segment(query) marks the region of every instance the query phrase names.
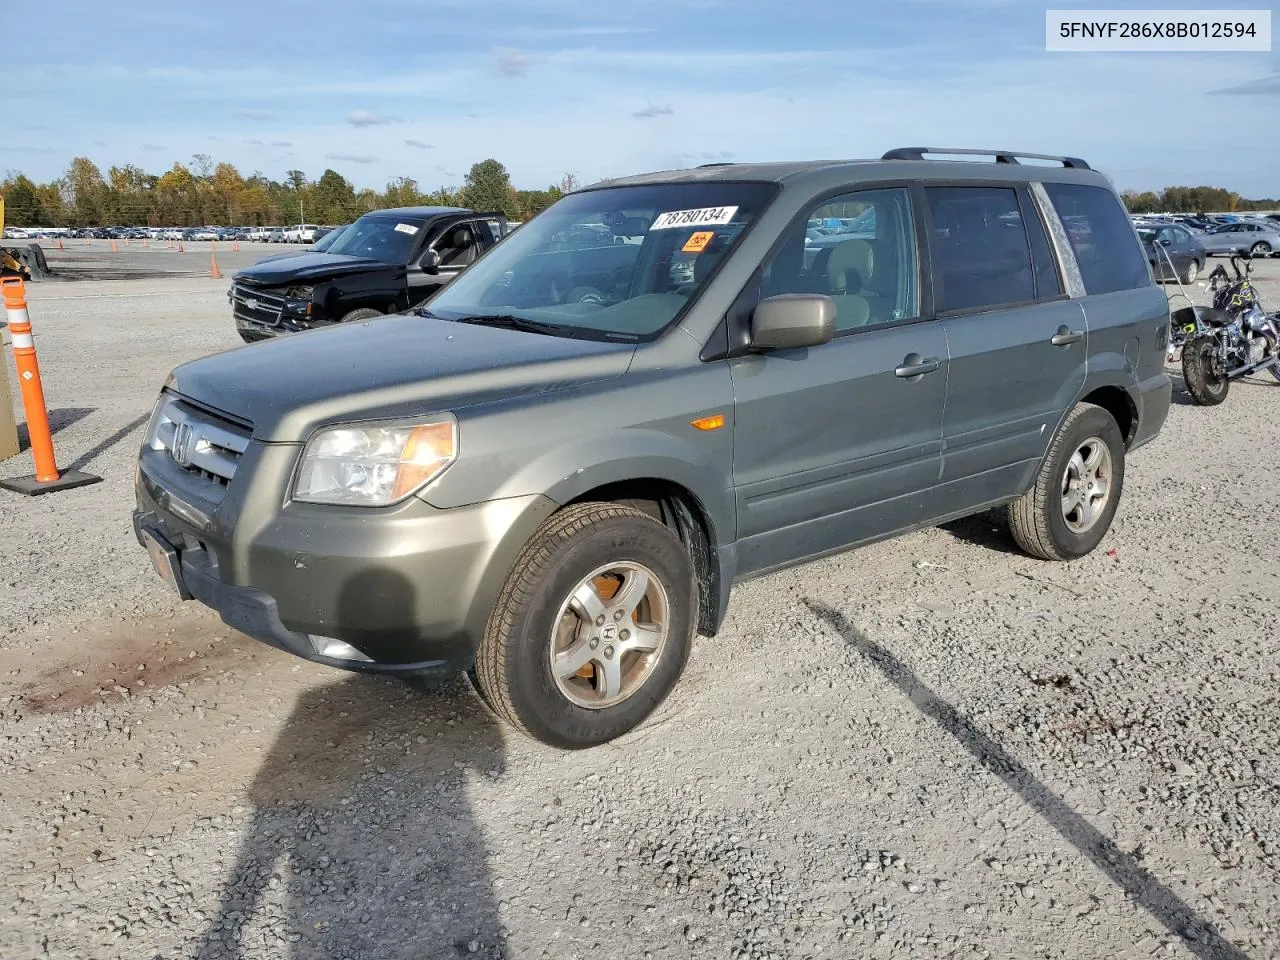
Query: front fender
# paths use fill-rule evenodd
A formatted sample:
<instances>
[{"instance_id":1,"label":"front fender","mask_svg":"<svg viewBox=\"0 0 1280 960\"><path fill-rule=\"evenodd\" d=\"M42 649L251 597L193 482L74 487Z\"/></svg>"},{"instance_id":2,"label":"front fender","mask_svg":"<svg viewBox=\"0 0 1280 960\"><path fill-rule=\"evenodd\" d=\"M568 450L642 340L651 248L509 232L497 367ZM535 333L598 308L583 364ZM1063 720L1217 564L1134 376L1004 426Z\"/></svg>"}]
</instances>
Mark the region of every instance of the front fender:
<instances>
[{"instance_id":1,"label":"front fender","mask_svg":"<svg viewBox=\"0 0 1280 960\"><path fill-rule=\"evenodd\" d=\"M614 483L642 480L659 480L677 484L689 492L705 513L713 546L732 542L736 527L730 472L731 430L723 429L723 437L702 447L663 431L637 427L577 438L546 448L536 457L520 464L494 491L493 497L519 496L516 491L540 492L559 504L568 503L597 488ZM571 472L564 472L567 464L575 465Z\"/></svg>"}]
</instances>

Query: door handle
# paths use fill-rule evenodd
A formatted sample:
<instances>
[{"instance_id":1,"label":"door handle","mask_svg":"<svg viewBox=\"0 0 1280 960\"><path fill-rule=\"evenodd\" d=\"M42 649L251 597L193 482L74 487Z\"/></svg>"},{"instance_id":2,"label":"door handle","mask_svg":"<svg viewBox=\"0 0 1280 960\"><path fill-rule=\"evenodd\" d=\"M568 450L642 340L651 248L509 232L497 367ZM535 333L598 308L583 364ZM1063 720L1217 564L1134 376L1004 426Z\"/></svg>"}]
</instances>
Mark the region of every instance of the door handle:
<instances>
[{"instance_id":1,"label":"door handle","mask_svg":"<svg viewBox=\"0 0 1280 960\"><path fill-rule=\"evenodd\" d=\"M895 368L894 375L899 378L912 379L934 372L941 368L942 362L939 358L922 358L917 354L913 353L905 357L901 365Z\"/></svg>"},{"instance_id":2,"label":"door handle","mask_svg":"<svg viewBox=\"0 0 1280 960\"><path fill-rule=\"evenodd\" d=\"M1084 339L1084 332L1070 330L1063 325L1058 331L1050 340L1051 344L1055 346L1067 346L1079 342Z\"/></svg>"}]
</instances>

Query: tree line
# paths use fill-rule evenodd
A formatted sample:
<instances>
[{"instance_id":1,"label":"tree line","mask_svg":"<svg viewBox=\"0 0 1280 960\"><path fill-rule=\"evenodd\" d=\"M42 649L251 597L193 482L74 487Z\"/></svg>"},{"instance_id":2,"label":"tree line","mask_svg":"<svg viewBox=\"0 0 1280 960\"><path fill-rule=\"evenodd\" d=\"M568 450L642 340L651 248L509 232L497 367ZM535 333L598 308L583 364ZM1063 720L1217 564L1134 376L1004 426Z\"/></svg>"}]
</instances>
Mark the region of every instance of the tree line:
<instances>
[{"instance_id":1,"label":"tree line","mask_svg":"<svg viewBox=\"0 0 1280 960\"><path fill-rule=\"evenodd\" d=\"M1225 213L1280 209L1280 201L1269 199L1252 200L1243 198L1237 193L1221 188L1205 186L1190 187L1177 186L1166 188L1160 192L1127 190L1120 195L1130 213Z\"/></svg>"},{"instance_id":2,"label":"tree line","mask_svg":"<svg viewBox=\"0 0 1280 960\"><path fill-rule=\"evenodd\" d=\"M426 192L413 177L399 177L387 183L385 190L357 189L344 176L329 168L313 181L301 170L288 170L283 180L274 180L259 172L246 177L233 165L197 153L190 164L177 163L160 175L148 173L133 165L111 166L105 174L88 157L73 158L64 175L48 183L36 183L21 173L10 173L0 183L7 224L25 227L142 226L262 226L307 222L333 225L350 222L362 214L380 208L419 205L459 206L502 213L512 220L528 219L579 185L572 174L543 190L516 189L504 164L489 158L472 166L460 188L442 187Z\"/></svg>"},{"instance_id":3,"label":"tree line","mask_svg":"<svg viewBox=\"0 0 1280 960\"><path fill-rule=\"evenodd\" d=\"M399 177L387 183L384 190L360 189L331 168L312 181L302 170L288 170L282 180L274 180L257 171L246 178L232 163L215 162L206 154L194 154L191 164L175 163L170 170L156 176L130 164L110 167L105 174L88 157L74 157L62 177L39 185L21 173L11 173L0 181L0 194L5 200L7 222L16 226L258 226L308 222L336 224L349 222L367 211L388 207L419 205L460 206L503 213L511 220L527 220L579 185L571 173L559 183L540 190L516 189L504 164L490 158L473 165L460 188L443 186L427 192L412 177ZM1279 208L1280 201L1270 199L1250 200L1224 188L1174 186L1158 192L1125 190L1121 195L1130 213L1183 212L1232 212Z\"/></svg>"}]
</instances>

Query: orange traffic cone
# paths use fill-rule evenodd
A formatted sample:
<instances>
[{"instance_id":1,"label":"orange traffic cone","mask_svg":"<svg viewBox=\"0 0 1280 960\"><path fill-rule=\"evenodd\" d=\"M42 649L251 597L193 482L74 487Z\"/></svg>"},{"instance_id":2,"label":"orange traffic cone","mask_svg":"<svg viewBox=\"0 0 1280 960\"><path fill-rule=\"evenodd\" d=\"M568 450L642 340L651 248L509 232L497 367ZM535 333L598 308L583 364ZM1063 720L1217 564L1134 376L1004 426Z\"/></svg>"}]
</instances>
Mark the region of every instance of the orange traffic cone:
<instances>
[{"instance_id":1,"label":"orange traffic cone","mask_svg":"<svg viewBox=\"0 0 1280 960\"><path fill-rule=\"evenodd\" d=\"M8 328L11 336L14 360L18 375L35 471L31 476L0 480L0 488L29 496L96 483L103 478L73 469L59 470L56 463L51 431L22 278L5 276L0 282Z\"/></svg>"},{"instance_id":2,"label":"orange traffic cone","mask_svg":"<svg viewBox=\"0 0 1280 960\"><path fill-rule=\"evenodd\" d=\"M233 251L238 252L240 248L239 247L239 240L235 240L233 243Z\"/></svg>"},{"instance_id":3,"label":"orange traffic cone","mask_svg":"<svg viewBox=\"0 0 1280 960\"><path fill-rule=\"evenodd\" d=\"M180 239L178 242L178 252L185 252L183 243Z\"/></svg>"},{"instance_id":4,"label":"orange traffic cone","mask_svg":"<svg viewBox=\"0 0 1280 960\"><path fill-rule=\"evenodd\" d=\"M56 249L60 250L64 250L64 247L61 238L57 238L56 243Z\"/></svg>"},{"instance_id":5,"label":"orange traffic cone","mask_svg":"<svg viewBox=\"0 0 1280 960\"><path fill-rule=\"evenodd\" d=\"M216 256L216 245L211 244L211 269L210 276L214 279L218 279L222 276L218 267Z\"/></svg>"}]
</instances>

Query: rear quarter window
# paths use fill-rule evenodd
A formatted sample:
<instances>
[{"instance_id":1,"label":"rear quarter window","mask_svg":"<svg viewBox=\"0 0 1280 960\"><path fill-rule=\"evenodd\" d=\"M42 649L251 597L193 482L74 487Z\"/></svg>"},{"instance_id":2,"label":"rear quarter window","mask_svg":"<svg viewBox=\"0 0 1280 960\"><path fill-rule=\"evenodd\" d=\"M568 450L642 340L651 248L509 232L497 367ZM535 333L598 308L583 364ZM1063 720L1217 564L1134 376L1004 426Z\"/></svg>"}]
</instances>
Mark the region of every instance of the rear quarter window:
<instances>
[{"instance_id":1,"label":"rear quarter window","mask_svg":"<svg viewBox=\"0 0 1280 960\"><path fill-rule=\"evenodd\" d=\"M1080 270L1087 294L1094 295L1149 286L1153 282L1145 255L1135 237L1131 222L1114 193L1105 187L1045 182L1043 186L1065 229Z\"/></svg>"}]
</instances>

